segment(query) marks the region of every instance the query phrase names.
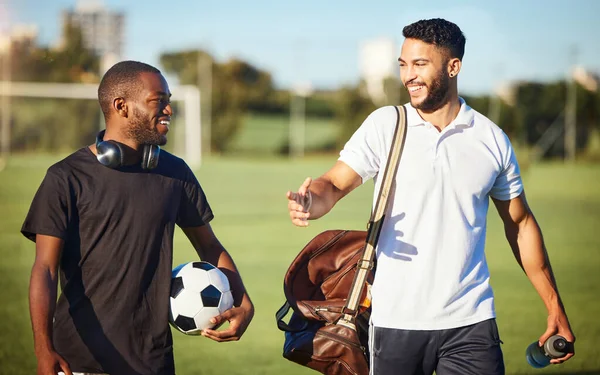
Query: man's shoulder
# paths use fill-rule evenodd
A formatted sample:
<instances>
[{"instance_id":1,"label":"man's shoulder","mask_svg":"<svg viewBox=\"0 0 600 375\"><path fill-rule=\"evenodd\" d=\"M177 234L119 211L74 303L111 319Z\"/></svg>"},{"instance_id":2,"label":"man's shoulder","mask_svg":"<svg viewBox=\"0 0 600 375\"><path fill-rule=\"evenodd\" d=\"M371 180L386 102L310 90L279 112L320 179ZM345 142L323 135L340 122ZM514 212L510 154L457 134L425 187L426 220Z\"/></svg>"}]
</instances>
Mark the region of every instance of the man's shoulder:
<instances>
[{"instance_id":1,"label":"man's shoulder","mask_svg":"<svg viewBox=\"0 0 600 375\"><path fill-rule=\"evenodd\" d=\"M47 173L56 175L60 176L64 176L68 173L76 169L75 167L83 163L89 162L90 158L91 151L87 146L79 149L53 164L47 169Z\"/></svg>"},{"instance_id":2,"label":"man's shoulder","mask_svg":"<svg viewBox=\"0 0 600 375\"><path fill-rule=\"evenodd\" d=\"M468 109L472 114L473 118L474 126L481 128L487 129L492 131L495 133L504 133L502 129L494 122L486 116L471 107L467 105Z\"/></svg>"},{"instance_id":3,"label":"man's shoulder","mask_svg":"<svg viewBox=\"0 0 600 375\"><path fill-rule=\"evenodd\" d=\"M476 137L481 141L489 145L494 145L499 147L499 149L505 150L512 147L511 142L508 136L501 127L491 120L486 116L474 109L470 108L473 113L473 128L475 131Z\"/></svg>"},{"instance_id":4,"label":"man's shoulder","mask_svg":"<svg viewBox=\"0 0 600 375\"><path fill-rule=\"evenodd\" d=\"M370 115L371 116L375 118L382 119L394 118L394 120L397 116L397 109L398 109L403 106L402 105L396 106L391 105L387 105L387 106L380 107L374 110Z\"/></svg>"},{"instance_id":5,"label":"man's shoulder","mask_svg":"<svg viewBox=\"0 0 600 375\"><path fill-rule=\"evenodd\" d=\"M194 173L191 168L184 159L173 154L167 151L161 149L157 171L157 173L166 176L177 179L188 180L192 177Z\"/></svg>"},{"instance_id":6,"label":"man's shoulder","mask_svg":"<svg viewBox=\"0 0 600 375\"><path fill-rule=\"evenodd\" d=\"M159 164L162 162L169 165L169 167L182 167L187 168L188 166L184 159L173 154L163 149L161 149L159 159Z\"/></svg>"},{"instance_id":7,"label":"man's shoulder","mask_svg":"<svg viewBox=\"0 0 600 375\"><path fill-rule=\"evenodd\" d=\"M400 106L387 105L387 106L380 107L372 111L365 122L376 128L381 129L385 129L392 130L395 128L399 112L397 110Z\"/></svg>"}]
</instances>

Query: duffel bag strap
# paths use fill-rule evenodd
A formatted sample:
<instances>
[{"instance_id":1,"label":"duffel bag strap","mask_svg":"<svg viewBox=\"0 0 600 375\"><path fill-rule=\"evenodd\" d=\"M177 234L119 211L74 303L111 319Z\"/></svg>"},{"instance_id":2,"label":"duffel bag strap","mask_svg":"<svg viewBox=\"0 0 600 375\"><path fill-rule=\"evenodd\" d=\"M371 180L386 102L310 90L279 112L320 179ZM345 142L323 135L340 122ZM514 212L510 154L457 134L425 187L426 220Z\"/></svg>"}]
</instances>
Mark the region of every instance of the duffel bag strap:
<instances>
[{"instance_id":1,"label":"duffel bag strap","mask_svg":"<svg viewBox=\"0 0 600 375\"><path fill-rule=\"evenodd\" d=\"M363 256L359 262L359 265L367 265L357 267L352 285L350 289L344 311L351 311L354 313L345 313L337 323L355 328L354 321L360 305L360 297L364 289L369 270L372 266L376 247L385 216L386 209L389 204L389 196L396 174L405 143L407 128L407 115L405 106L398 107L394 106L397 113L397 121L392 144L390 150L378 198L369 222L367 236Z\"/></svg>"}]
</instances>

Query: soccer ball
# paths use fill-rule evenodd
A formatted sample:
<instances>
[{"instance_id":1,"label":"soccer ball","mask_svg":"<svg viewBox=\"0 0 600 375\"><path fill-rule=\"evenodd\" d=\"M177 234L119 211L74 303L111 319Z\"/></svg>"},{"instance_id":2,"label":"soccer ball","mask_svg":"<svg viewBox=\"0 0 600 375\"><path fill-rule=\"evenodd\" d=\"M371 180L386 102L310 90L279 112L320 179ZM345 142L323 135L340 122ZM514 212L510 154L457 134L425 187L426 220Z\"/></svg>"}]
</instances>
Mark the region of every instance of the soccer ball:
<instances>
[{"instance_id":1,"label":"soccer ball","mask_svg":"<svg viewBox=\"0 0 600 375\"><path fill-rule=\"evenodd\" d=\"M172 271L169 318L169 323L182 333L190 335L199 335L203 329L214 328L214 324L210 323L210 319L233 307L233 299L228 279L222 271L208 262L200 261L181 264Z\"/></svg>"}]
</instances>

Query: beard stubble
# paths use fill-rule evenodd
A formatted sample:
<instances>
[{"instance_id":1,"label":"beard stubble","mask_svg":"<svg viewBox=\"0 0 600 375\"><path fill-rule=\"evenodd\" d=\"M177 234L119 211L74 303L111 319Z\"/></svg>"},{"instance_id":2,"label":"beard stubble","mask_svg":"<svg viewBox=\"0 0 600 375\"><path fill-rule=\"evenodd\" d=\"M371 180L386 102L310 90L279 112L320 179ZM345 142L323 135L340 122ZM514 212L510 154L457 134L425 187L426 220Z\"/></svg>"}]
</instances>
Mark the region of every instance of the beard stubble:
<instances>
[{"instance_id":1,"label":"beard stubble","mask_svg":"<svg viewBox=\"0 0 600 375\"><path fill-rule=\"evenodd\" d=\"M427 97L420 103L414 104L411 99L411 105L415 108L420 110L424 112L432 112L436 110L441 107L444 103L447 97L449 91L450 81L449 77L443 72L445 71L440 71L438 75L434 78L431 84L427 85L428 93Z\"/></svg>"},{"instance_id":2,"label":"beard stubble","mask_svg":"<svg viewBox=\"0 0 600 375\"><path fill-rule=\"evenodd\" d=\"M139 144L157 145L162 146L167 143L167 136L159 133L156 127L150 128L151 118L144 118L141 112L136 109L138 108L133 108L132 117L130 121L130 125L127 130L127 137L134 140Z\"/></svg>"}]
</instances>

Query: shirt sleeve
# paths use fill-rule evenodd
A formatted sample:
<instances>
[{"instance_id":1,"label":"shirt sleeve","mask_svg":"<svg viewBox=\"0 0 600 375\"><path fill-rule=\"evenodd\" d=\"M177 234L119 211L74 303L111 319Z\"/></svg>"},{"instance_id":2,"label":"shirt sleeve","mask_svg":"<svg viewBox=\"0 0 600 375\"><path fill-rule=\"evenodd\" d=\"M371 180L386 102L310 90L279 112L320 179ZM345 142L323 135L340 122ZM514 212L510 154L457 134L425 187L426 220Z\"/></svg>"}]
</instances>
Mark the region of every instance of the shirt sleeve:
<instances>
[{"instance_id":1,"label":"shirt sleeve","mask_svg":"<svg viewBox=\"0 0 600 375\"><path fill-rule=\"evenodd\" d=\"M520 173L520 169L518 163L514 150L507 136L504 133L503 162L503 167L496 179L490 193L491 196L496 199L505 201L513 199L520 195L523 190L523 185Z\"/></svg>"},{"instance_id":2,"label":"shirt sleeve","mask_svg":"<svg viewBox=\"0 0 600 375\"><path fill-rule=\"evenodd\" d=\"M382 140L374 119L381 109L370 114L347 142L342 150L338 159L346 164L361 176L363 183L372 178L380 171L381 159Z\"/></svg>"},{"instance_id":3,"label":"shirt sleeve","mask_svg":"<svg viewBox=\"0 0 600 375\"><path fill-rule=\"evenodd\" d=\"M47 235L56 237L66 240L70 221L70 213L73 202L73 200L69 192L67 180L56 171L49 169L46 174L34 197L27 215L21 229L21 233L27 238L35 242L37 234Z\"/></svg>"},{"instance_id":4,"label":"shirt sleeve","mask_svg":"<svg viewBox=\"0 0 600 375\"><path fill-rule=\"evenodd\" d=\"M214 216L205 194L197 179L187 164L186 165L186 177L184 180L176 224L181 228L200 226L204 225L212 220Z\"/></svg>"}]
</instances>

